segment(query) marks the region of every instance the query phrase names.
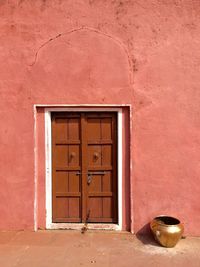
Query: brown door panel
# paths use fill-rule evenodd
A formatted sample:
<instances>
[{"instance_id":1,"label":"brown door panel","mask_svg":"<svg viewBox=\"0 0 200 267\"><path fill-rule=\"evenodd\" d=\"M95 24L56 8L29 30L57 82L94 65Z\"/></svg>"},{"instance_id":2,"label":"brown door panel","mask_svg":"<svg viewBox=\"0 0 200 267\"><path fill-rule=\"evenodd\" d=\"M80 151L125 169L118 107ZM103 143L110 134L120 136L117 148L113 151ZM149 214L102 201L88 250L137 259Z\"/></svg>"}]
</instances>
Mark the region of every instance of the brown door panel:
<instances>
[{"instance_id":1,"label":"brown door panel","mask_svg":"<svg viewBox=\"0 0 200 267\"><path fill-rule=\"evenodd\" d=\"M53 222L82 222L107 223L113 223L117 221L117 134L116 113L105 113L101 112L75 113L64 112L60 113L52 113L52 127L53 181Z\"/></svg>"}]
</instances>

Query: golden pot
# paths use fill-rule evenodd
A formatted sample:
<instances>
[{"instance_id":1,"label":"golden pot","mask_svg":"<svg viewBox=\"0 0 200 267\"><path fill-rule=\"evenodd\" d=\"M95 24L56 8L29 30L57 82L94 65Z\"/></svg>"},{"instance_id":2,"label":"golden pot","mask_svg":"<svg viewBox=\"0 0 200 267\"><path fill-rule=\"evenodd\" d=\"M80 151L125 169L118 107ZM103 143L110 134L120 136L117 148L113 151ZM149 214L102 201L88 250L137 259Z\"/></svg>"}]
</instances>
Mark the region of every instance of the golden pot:
<instances>
[{"instance_id":1,"label":"golden pot","mask_svg":"<svg viewBox=\"0 0 200 267\"><path fill-rule=\"evenodd\" d=\"M180 239L182 236L184 229L183 224L177 219L173 217L162 215L153 219L150 224L150 227L155 239L163 246L166 247L174 247Z\"/></svg>"}]
</instances>

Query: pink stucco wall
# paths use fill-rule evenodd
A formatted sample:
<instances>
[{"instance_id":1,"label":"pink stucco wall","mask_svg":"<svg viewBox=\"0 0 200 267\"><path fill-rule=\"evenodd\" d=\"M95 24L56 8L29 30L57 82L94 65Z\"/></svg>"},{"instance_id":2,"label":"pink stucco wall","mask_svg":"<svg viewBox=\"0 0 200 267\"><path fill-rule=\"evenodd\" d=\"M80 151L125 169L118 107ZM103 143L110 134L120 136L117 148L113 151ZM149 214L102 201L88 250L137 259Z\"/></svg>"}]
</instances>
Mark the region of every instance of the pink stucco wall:
<instances>
[{"instance_id":1,"label":"pink stucco wall","mask_svg":"<svg viewBox=\"0 0 200 267\"><path fill-rule=\"evenodd\" d=\"M43 1L19 0L7 1L1 0L0 5L0 110L1 118L0 147L0 229L34 229L34 195L38 197L38 225L44 226L45 205L42 194L45 188L44 167L44 158L41 151L44 147L44 129L38 127L34 133L34 105L39 104L49 105L54 104L98 104L113 105L129 104L132 108L131 124L130 140L131 160L131 197L130 205L132 231L139 232L157 214L170 214L178 217L184 222L186 234L200 236L200 166L199 162L200 152L200 77L199 73L200 63L200 8L199 1L191 0L180 1L176 0L163 1L153 0L120 0L61 0ZM44 121L43 110L38 109L36 117L41 126ZM38 177L37 190L35 195L34 177ZM35 154L37 162L33 162Z\"/></svg>"}]
</instances>

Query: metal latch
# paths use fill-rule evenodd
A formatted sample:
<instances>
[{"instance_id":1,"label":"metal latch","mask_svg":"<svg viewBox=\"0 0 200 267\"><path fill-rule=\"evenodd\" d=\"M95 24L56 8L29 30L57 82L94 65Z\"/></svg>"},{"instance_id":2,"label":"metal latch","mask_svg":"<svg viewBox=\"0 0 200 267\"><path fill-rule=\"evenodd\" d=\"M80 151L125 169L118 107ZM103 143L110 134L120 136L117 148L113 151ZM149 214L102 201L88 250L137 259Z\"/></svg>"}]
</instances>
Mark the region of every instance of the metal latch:
<instances>
[{"instance_id":1,"label":"metal latch","mask_svg":"<svg viewBox=\"0 0 200 267\"><path fill-rule=\"evenodd\" d=\"M106 172L104 171L99 172L101 171L99 171L95 171L97 172L89 172L85 173L87 174L87 182L89 186L92 181L92 175L105 175ZM82 172L77 172L76 175L80 175L84 173Z\"/></svg>"},{"instance_id":2,"label":"metal latch","mask_svg":"<svg viewBox=\"0 0 200 267\"><path fill-rule=\"evenodd\" d=\"M87 176L87 180L88 186L92 181L92 175L105 175L105 172L103 171L101 172L88 172Z\"/></svg>"}]
</instances>

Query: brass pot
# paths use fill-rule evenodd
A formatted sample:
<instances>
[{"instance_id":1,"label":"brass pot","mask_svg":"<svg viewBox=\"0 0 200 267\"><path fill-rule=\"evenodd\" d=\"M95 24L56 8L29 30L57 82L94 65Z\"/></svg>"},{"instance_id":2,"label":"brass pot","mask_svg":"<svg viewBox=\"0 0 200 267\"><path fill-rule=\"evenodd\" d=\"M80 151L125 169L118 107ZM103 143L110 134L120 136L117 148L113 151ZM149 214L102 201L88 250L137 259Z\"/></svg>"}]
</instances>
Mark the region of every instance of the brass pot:
<instances>
[{"instance_id":1,"label":"brass pot","mask_svg":"<svg viewBox=\"0 0 200 267\"><path fill-rule=\"evenodd\" d=\"M174 247L180 239L182 236L184 229L183 224L177 219L176 218L164 215L162 215L153 219L150 224L150 227L155 239L159 242L158 243L165 247Z\"/></svg>"}]
</instances>

